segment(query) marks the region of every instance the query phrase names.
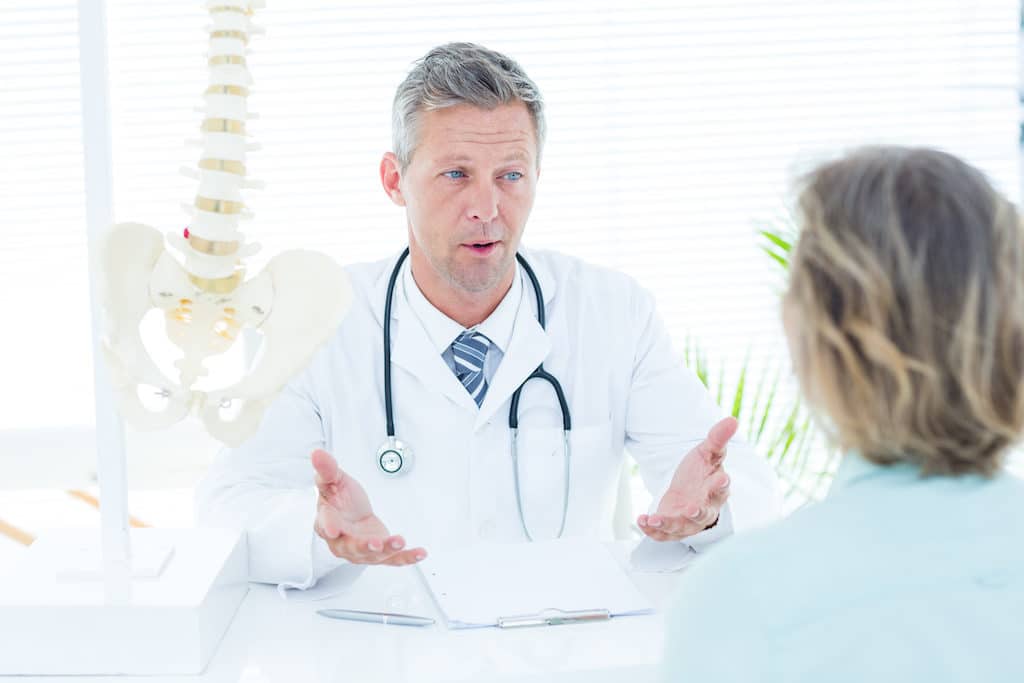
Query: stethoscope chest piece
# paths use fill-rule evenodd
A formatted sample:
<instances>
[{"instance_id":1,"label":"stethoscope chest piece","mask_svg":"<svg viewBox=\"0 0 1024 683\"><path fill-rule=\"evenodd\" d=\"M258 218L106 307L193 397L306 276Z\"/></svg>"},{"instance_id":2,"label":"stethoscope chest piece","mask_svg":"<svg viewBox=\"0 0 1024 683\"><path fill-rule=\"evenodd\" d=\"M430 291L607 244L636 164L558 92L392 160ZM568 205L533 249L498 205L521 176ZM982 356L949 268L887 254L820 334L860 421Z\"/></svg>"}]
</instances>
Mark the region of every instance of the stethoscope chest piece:
<instances>
[{"instance_id":1,"label":"stethoscope chest piece","mask_svg":"<svg viewBox=\"0 0 1024 683\"><path fill-rule=\"evenodd\" d=\"M402 442L391 436L380 448L377 453L377 463L380 470L386 475L395 476L406 473L411 470L413 463L413 454L411 449Z\"/></svg>"}]
</instances>

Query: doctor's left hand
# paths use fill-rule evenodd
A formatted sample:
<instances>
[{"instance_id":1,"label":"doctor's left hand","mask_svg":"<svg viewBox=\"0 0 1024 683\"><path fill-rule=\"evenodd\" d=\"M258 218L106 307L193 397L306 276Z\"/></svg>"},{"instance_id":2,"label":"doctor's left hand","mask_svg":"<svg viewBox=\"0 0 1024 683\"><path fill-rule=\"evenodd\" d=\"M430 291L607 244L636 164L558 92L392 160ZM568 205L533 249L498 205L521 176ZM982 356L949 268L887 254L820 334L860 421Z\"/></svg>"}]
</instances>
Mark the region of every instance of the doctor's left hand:
<instances>
[{"instance_id":1,"label":"doctor's left hand","mask_svg":"<svg viewBox=\"0 0 1024 683\"><path fill-rule=\"evenodd\" d=\"M653 515L640 515L637 521L640 529L649 537L658 541L678 541L712 527L717 522L720 510L728 498L730 480L722 465L726 454L726 446L738 429L738 423L734 417L727 417L715 424L710 430L704 441L687 453L677 468L669 487Z\"/></svg>"},{"instance_id":2,"label":"doctor's left hand","mask_svg":"<svg viewBox=\"0 0 1024 683\"><path fill-rule=\"evenodd\" d=\"M390 535L382 521L374 514L365 490L355 479L341 470L332 456L324 450L318 449L312 453L311 461L316 473L315 479L319 494L314 529L318 536L325 541L333 554L354 564L405 565L412 564L425 558L426 552L423 548L405 549L405 540L400 536Z\"/></svg>"}]
</instances>

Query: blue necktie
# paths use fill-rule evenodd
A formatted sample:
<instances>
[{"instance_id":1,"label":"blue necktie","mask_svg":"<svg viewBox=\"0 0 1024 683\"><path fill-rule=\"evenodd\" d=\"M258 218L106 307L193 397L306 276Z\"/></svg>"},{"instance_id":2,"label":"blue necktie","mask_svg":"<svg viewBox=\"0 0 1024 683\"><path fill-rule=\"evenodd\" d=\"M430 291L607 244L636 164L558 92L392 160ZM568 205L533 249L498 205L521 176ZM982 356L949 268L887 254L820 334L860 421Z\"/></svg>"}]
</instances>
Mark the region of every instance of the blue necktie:
<instances>
[{"instance_id":1,"label":"blue necktie","mask_svg":"<svg viewBox=\"0 0 1024 683\"><path fill-rule=\"evenodd\" d=\"M486 357L491 341L485 336L476 332L466 331L459 335L452 344L456 376L479 407L482 403L486 394L488 386L483 371Z\"/></svg>"}]
</instances>

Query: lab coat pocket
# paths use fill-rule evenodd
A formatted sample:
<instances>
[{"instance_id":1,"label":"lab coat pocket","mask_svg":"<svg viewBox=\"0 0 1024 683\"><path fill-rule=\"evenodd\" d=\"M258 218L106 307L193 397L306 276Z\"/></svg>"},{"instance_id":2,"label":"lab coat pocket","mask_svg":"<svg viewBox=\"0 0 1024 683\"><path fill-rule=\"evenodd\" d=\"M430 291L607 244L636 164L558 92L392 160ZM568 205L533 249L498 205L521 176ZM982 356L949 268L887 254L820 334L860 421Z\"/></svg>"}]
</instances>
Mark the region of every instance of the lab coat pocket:
<instances>
[{"instance_id":1,"label":"lab coat pocket","mask_svg":"<svg viewBox=\"0 0 1024 683\"><path fill-rule=\"evenodd\" d=\"M557 537L565 513L565 536L609 536L621 463L622 449L613 449L610 421L580 425L570 430L567 443L562 428L521 426L517 435L519 492L523 516L534 541ZM569 464L568 480L566 470L567 460Z\"/></svg>"}]
</instances>

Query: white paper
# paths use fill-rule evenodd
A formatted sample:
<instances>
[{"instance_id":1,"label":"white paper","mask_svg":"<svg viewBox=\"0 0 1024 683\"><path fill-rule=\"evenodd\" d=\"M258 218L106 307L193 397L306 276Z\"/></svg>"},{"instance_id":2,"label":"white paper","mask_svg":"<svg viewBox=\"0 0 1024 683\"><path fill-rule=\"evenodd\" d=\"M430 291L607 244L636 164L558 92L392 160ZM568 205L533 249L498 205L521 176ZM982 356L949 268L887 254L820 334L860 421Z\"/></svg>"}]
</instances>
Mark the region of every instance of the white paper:
<instances>
[{"instance_id":1,"label":"white paper","mask_svg":"<svg viewBox=\"0 0 1024 683\"><path fill-rule=\"evenodd\" d=\"M598 541L581 539L562 540L515 544L479 544L452 551L432 554L418 566L436 603L452 629L496 626L499 618L542 613L548 610L575 611L608 610L612 617L652 613L653 607L634 585L606 547Z\"/></svg>"}]
</instances>

